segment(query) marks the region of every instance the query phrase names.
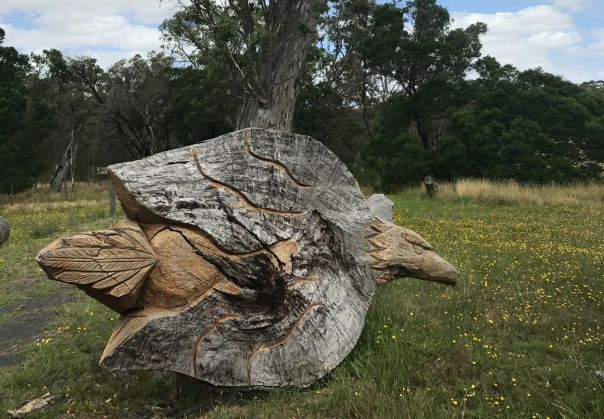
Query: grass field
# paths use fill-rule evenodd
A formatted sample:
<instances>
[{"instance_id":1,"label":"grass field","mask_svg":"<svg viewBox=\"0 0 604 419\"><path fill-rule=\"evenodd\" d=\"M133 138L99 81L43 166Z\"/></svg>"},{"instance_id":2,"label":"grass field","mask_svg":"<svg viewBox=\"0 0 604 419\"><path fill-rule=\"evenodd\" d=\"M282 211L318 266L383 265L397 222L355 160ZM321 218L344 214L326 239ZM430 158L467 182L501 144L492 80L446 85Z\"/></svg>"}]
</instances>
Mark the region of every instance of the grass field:
<instances>
[{"instance_id":1,"label":"grass field","mask_svg":"<svg viewBox=\"0 0 604 419\"><path fill-rule=\"evenodd\" d=\"M461 273L458 287L452 288L404 278L380 288L367 317L365 330L354 352L328 377L307 390L286 390L270 393L245 393L200 387L198 395L177 394L173 376L160 373L111 374L96 366L117 315L67 286L46 280L33 260L36 251L55 238L69 232L109 227L114 221L103 218L107 211L100 201L19 207L18 203L0 210L13 224L11 242L0 250L0 332L0 414L48 391L59 398L32 417L154 417L177 416L219 418L242 417L412 418L489 417L555 418L604 417L604 384L595 373L604 366L604 205L567 205L485 202L453 197L429 200L413 189L394 195L397 222L422 234L442 255L458 267ZM38 306L39 314L24 322L23 311ZM38 333L17 333L36 325L42 325Z\"/></svg>"}]
</instances>

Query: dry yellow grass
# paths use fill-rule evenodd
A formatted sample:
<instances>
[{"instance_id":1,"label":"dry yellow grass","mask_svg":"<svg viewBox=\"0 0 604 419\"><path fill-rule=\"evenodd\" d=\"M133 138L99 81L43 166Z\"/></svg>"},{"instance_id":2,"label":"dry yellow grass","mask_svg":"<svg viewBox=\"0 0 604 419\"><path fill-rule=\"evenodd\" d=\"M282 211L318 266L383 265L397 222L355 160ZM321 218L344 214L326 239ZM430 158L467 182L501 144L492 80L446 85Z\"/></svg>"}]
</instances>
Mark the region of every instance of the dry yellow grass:
<instances>
[{"instance_id":1,"label":"dry yellow grass","mask_svg":"<svg viewBox=\"0 0 604 419\"><path fill-rule=\"evenodd\" d=\"M564 185L522 185L514 181L500 181L496 182L487 180L467 179L462 179L454 182L440 185L439 196L445 198L463 198L481 202L494 203L517 203L541 205L566 205L599 206L604 206L604 184L600 183Z\"/></svg>"},{"instance_id":2,"label":"dry yellow grass","mask_svg":"<svg viewBox=\"0 0 604 419\"><path fill-rule=\"evenodd\" d=\"M88 207L98 207L102 205L101 201L85 200L80 200L78 201L60 201L43 203L45 202L37 202L13 203L0 207L7 212L29 214L59 210L68 210L73 208Z\"/></svg>"},{"instance_id":3,"label":"dry yellow grass","mask_svg":"<svg viewBox=\"0 0 604 419\"><path fill-rule=\"evenodd\" d=\"M0 208L4 211L32 213L42 211L48 211L66 209L77 207L95 207L108 204L108 182L92 183L82 182L78 182L73 189L70 183L66 191L55 193L49 191L48 185L39 185L35 188L11 196L7 195L0 195Z\"/></svg>"}]
</instances>

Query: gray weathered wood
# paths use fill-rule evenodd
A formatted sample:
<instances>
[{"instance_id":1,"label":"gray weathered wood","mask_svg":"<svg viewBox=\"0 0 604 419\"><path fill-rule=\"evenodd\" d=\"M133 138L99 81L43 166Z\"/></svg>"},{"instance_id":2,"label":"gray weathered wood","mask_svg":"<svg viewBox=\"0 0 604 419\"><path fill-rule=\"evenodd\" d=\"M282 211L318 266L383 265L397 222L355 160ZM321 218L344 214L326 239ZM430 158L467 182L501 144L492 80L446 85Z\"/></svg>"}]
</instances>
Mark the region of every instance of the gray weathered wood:
<instances>
[{"instance_id":1,"label":"gray weathered wood","mask_svg":"<svg viewBox=\"0 0 604 419\"><path fill-rule=\"evenodd\" d=\"M50 182L50 188L52 192L60 192L67 179L70 169L73 169L74 160L77 149L77 144L74 144L74 133L72 129L71 139L66 150L65 151L61 161L57 167L53 176Z\"/></svg>"},{"instance_id":2,"label":"gray weathered wood","mask_svg":"<svg viewBox=\"0 0 604 419\"><path fill-rule=\"evenodd\" d=\"M116 193L112 183L110 183L109 188L108 197L109 195L109 217L113 218L116 214Z\"/></svg>"},{"instance_id":3,"label":"gray weathered wood","mask_svg":"<svg viewBox=\"0 0 604 419\"><path fill-rule=\"evenodd\" d=\"M437 195L439 189L439 185L438 184L431 175L429 175L425 177L423 182L427 193L428 197L433 198Z\"/></svg>"},{"instance_id":4,"label":"gray weathered wood","mask_svg":"<svg viewBox=\"0 0 604 419\"><path fill-rule=\"evenodd\" d=\"M321 144L308 137L260 129L249 129L228 134L201 144L161 153L142 160L110 166L110 176L129 220L113 230L83 234L56 241L38 253L38 261L51 278L75 284L95 298L123 314L102 355L101 364L111 370L156 369L178 372L216 385L252 388L267 388L309 385L337 366L353 348L359 338L370 302L378 285L403 275L454 285L456 270L433 252L432 247L416 233L374 216L353 177L341 161Z\"/></svg>"},{"instance_id":5,"label":"gray weathered wood","mask_svg":"<svg viewBox=\"0 0 604 419\"><path fill-rule=\"evenodd\" d=\"M10 227L8 221L4 218L0 216L0 246L7 242L10 236Z\"/></svg>"},{"instance_id":6,"label":"gray weathered wood","mask_svg":"<svg viewBox=\"0 0 604 419\"><path fill-rule=\"evenodd\" d=\"M393 221L393 209L394 203L388 198L383 194L374 194L367 199L368 205L375 215L386 221L391 222Z\"/></svg>"}]
</instances>

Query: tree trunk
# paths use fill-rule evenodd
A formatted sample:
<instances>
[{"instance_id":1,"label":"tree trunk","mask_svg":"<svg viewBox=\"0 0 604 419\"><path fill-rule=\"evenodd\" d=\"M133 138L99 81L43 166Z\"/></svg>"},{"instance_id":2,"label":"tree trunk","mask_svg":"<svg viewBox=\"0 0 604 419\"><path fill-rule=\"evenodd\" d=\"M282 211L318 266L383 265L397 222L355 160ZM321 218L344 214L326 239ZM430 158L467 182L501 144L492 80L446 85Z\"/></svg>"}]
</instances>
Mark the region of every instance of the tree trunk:
<instances>
[{"instance_id":1,"label":"tree trunk","mask_svg":"<svg viewBox=\"0 0 604 419\"><path fill-rule=\"evenodd\" d=\"M262 56L254 70L254 81L257 91L249 92L239 110L237 121L237 129L252 127L273 129L290 132L292 128L293 118L297 95L296 83L304 68L307 51L312 42L314 33L321 11L322 0L281 0L272 3L269 11L268 28L274 38L266 54Z\"/></svg>"},{"instance_id":2,"label":"tree trunk","mask_svg":"<svg viewBox=\"0 0 604 419\"><path fill-rule=\"evenodd\" d=\"M426 130L421 122L419 117L416 116L414 117L415 127L418 135L423 145L425 150L430 151L434 148L434 142L430 135L426 131Z\"/></svg>"},{"instance_id":3,"label":"tree trunk","mask_svg":"<svg viewBox=\"0 0 604 419\"><path fill-rule=\"evenodd\" d=\"M64 154L62 159L55 172L50 182L50 188L52 192L60 192L67 179L69 173L70 167L73 162L73 156L75 152L74 140L73 135L73 129L72 134L71 140Z\"/></svg>"},{"instance_id":4,"label":"tree trunk","mask_svg":"<svg viewBox=\"0 0 604 419\"><path fill-rule=\"evenodd\" d=\"M7 220L0 216L0 247L5 243L8 241L10 234L10 228L9 224Z\"/></svg>"}]
</instances>

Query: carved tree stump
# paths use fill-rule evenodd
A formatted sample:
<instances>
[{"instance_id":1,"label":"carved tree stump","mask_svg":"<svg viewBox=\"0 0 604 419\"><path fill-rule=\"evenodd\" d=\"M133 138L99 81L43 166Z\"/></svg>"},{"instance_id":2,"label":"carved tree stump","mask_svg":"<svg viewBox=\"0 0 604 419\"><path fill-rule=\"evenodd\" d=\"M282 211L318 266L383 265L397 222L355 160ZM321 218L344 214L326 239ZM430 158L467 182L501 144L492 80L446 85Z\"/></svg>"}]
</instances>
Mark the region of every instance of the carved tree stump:
<instances>
[{"instance_id":1,"label":"carved tree stump","mask_svg":"<svg viewBox=\"0 0 604 419\"><path fill-rule=\"evenodd\" d=\"M373 215L353 177L341 161L321 144L308 137L258 129L245 129L193 146L161 153L138 161L110 166L110 177L129 219L113 230L88 233L57 240L39 253L37 259L50 278L77 285L92 297L122 314L101 358L101 365L113 370L158 369L185 374L215 385L260 388L309 385L337 366L354 347L363 328L365 316L377 285L398 277L410 276L454 285L456 270L433 252L432 247L417 234Z\"/></svg>"}]
</instances>

